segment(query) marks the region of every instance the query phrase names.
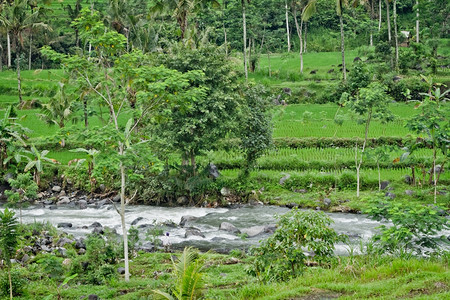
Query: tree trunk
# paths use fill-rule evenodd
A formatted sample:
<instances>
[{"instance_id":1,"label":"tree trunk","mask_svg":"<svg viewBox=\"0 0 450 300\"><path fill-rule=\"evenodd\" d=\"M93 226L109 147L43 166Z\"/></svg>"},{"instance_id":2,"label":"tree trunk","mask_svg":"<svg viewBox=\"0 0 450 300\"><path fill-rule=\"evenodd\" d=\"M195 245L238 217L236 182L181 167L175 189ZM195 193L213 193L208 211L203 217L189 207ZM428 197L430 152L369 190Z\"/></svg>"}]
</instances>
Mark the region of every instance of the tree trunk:
<instances>
[{"instance_id":1,"label":"tree trunk","mask_svg":"<svg viewBox=\"0 0 450 300\"><path fill-rule=\"evenodd\" d=\"M385 0L386 5L387 17L386 15L387 19L388 35L388 41L391 42L391 31L390 18L389 1L390 0Z\"/></svg>"},{"instance_id":2,"label":"tree trunk","mask_svg":"<svg viewBox=\"0 0 450 300\"><path fill-rule=\"evenodd\" d=\"M303 52L306 53L307 51L307 26L308 22L303 23L305 24L304 33L304 43Z\"/></svg>"},{"instance_id":3,"label":"tree trunk","mask_svg":"<svg viewBox=\"0 0 450 300\"><path fill-rule=\"evenodd\" d=\"M270 53L271 52L267 51L268 61L268 69L269 77L271 77L271 70L270 57Z\"/></svg>"},{"instance_id":4,"label":"tree trunk","mask_svg":"<svg viewBox=\"0 0 450 300\"><path fill-rule=\"evenodd\" d=\"M379 191L381 191L381 174L380 170L379 161L377 161L378 178L379 187Z\"/></svg>"},{"instance_id":5,"label":"tree trunk","mask_svg":"<svg viewBox=\"0 0 450 300\"><path fill-rule=\"evenodd\" d=\"M288 10L288 5L287 0L285 0L285 12L286 22L287 38L287 51L290 52L291 45L290 44L290 36L289 27Z\"/></svg>"},{"instance_id":6,"label":"tree trunk","mask_svg":"<svg viewBox=\"0 0 450 300\"><path fill-rule=\"evenodd\" d=\"M7 67L10 68L11 68L11 40L9 32L7 32Z\"/></svg>"},{"instance_id":7,"label":"tree trunk","mask_svg":"<svg viewBox=\"0 0 450 300\"><path fill-rule=\"evenodd\" d=\"M190 157L191 165L193 172L194 177L196 174L196 163L195 154L193 150L190 151Z\"/></svg>"},{"instance_id":8,"label":"tree trunk","mask_svg":"<svg viewBox=\"0 0 450 300\"><path fill-rule=\"evenodd\" d=\"M28 70L31 70L31 63L32 47L32 33L30 33L29 46L28 61Z\"/></svg>"},{"instance_id":9,"label":"tree trunk","mask_svg":"<svg viewBox=\"0 0 450 300\"><path fill-rule=\"evenodd\" d=\"M303 74L303 51L302 32L302 26L303 22L301 20L301 25L299 26L297 18L297 10L295 6L294 5L293 14L293 15L296 27L297 34L299 38L299 45L300 67L300 73Z\"/></svg>"},{"instance_id":10,"label":"tree trunk","mask_svg":"<svg viewBox=\"0 0 450 300\"><path fill-rule=\"evenodd\" d=\"M85 128L88 128L88 117L87 104L87 100L85 95L83 98L83 104L84 118Z\"/></svg>"},{"instance_id":11,"label":"tree trunk","mask_svg":"<svg viewBox=\"0 0 450 300\"><path fill-rule=\"evenodd\" d=\"M418 0L416 0L416 8L417 6L416 15L416 42L419 43L419 6L418 8L419 3Z\"/></svg>"},{"instance_id":12,"label":"tree trunk","mask_svg":"<svg viewBox=\"0 0 450 300\"><path fill-rule=\"evenodd\" d=\"M360 179L359 177L360 173L360 169L363 161L363 157L368 138L368 133L371 120L372 116L372 109L370 109L368 113L368 116L366 121L365 134L364 142L363 143L361 157L359 163L358 162L356 166L357 172L357 197L359 197L360 193ZM356 149L356 157L357 155L357 147Z\"/></svg>"},{"instance_id":13,"label":"tree trunk","mask_svg":"<svg viewBox=\"0 0 450 300\"><path fill-rule=\"evenodd\" d=\"M244 67L245 79L247 82L248 78L247 57L247 51L246 42L247 44L246 38L247 40L246 33L246 19L245 8L245 4L246 3L242 2L243 24L243 45L244 63Z\"/></svg>"},{"instance_id":14,"label":"tree trunk","mask_svg":"<svg viewBox=\"0 0 450 300\"><path fill-rule=\"evenodd\" d=\"M2 72L3 68L3 47L1 43L0 44L0 72Z\"/></svg>"},{"instance_id":15,"label":"tree trunk","mask_svg":"<svg viewBox=\"0 0 450 300\"><path fill-rule=\"evenodd\" d=\"M11 273L11 267L8 267L8 277L9 281L10 293L10 299L12 300L13 298L12 284Z\"/></svg>"},{"instance_id":16,"label":"tree trunk","mask_svg":"<svg viewBox=\"0 0 450 300\"><path fill-rule=\"evenodd\" d=\"M398 1L394 0L393 5L393 11L394 29L395 47L395 68L398 72L399 54L398 35L397 22L396 3Z\"/></svg>"},{"instance_id":17,"label":"tree trunk","mask_svg":"<svg viewBox=\"0 0 450 300\"><path fill-rule=\"evenodd\" d=\"M121 191L120 195L121 201L120 213L121 221L123 236L124 256L125 270L125 281L129 281L130 277L129 268L128 247L128 243L127 230L125 220L125 184L126 180L125 175L125 168L122 162L120 162L121 184ZM123 144L121 143L120 142L119 149L119 154L122 155L124 154Z\"/></svg>"},{"instance_id":18,"label":"tree trunk","mask_svg":"<svg viewBox=\"0 0 450 300\"><path fill-rule=\"evenodd\" d=\"M379 0L379 13L378 20L379 18L378 27L378 31L382 30L381 29L382 15L382 2L383 1Z\"/></svg>"},{"instance_id":19,"label":"tree trunk","mask_svg":"<svg viewBox=\"0 0 450 300\"><path fill-rule=\"evenodd\" d=\"M344 83L346 80L346 73L345 58L345 54L344 35L343 24L342 11L341 14L339 16L340 22L341 40L341 47L342 61L342 65L343 77Z\"/></svg>"},{"instance_id":20,"label":"tree trunk","mask_svg":"<svg viewBox=\"0 0 450 300\"><path fill-rule=\"evenodd\" d=\"M17 75L18 85L19 103L19 107L23 104L22 91L21 86L21 82L20 63L20 52L19 48L20 48L18 41L16 39L15 43L16 47L16 65Z\"/></svg>"},{"instance_id":21,"label":"tree trunk","mask_svg":"<svg viewBox=\"0 0 450 300\"><path fill-rule=\"evenodd\" d=\"M225 26L225 22L223 25L224 37L225 51L227 58L228 56L228 51L227 38L227 34Z\"/></svg>"},{"instance_id":22,"label":"tree trunk","mask_svg":"<svg viewBox=\"0 0 450 300\"><path fill-rule=\"evenodd\" d=\"M436 204L437 192L437 188L436 171L436 149L434 145L433 146L433 167L432 171L433 171L434 195L434 204Z\"/></svg>"}]
</instances>

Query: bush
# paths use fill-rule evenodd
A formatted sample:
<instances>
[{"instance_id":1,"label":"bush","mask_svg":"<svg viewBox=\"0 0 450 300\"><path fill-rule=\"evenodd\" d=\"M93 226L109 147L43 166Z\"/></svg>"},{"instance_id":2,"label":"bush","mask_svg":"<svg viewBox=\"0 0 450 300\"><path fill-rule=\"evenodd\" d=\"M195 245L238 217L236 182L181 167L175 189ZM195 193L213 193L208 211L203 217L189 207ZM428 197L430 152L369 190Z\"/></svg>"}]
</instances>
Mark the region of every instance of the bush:
<instances>
[{"instance_id":1,"label":"bush","mask_svg":"<svg viewBox=\"0 0 450 300\"><path fill-rule=\"evenodd\" d=\"M396 203L380 197L370 201L369 207L365 212L373 219L379 221L384 220L392 222L392 226L388 226L384 225L380 226L381 232L373 237L380 248L389 253L396 254L408 252L419 255L425 254L429 255L435 252L439 251L442 243L448 243L447 236L439 236L440 231L450 228L447 218L446 219L444 210L436 206L425 205L409 203L405 204L400 203Z\"/></svg>"},{"instance_id":2,"label":"bush","mask_svg":"<svg viewBox=\"0 0 450 300\"><path fill-rule=\"evenodd\" d=\"M27 282L26 278L24 276L23 272L18 268L12 268L11 270L11 274L12 288L13 296L22 296L24 293ZM8 275L8 272L3 272L0 276L0 295L9 296L10 294L10 287Z\"/></svg>"},{"instance_id":3,"label":"bush","mask_svg":"<svg viewBox=\"0 0 450 300\"><path fill-rule=\"evenodd\" d=\"M301 274L305 266L307 258L302 247L314 253L313 260L320 263L329 263L334 257L334 244L345 240L345 236L339 235L333 229L329 227L332 221L324 212L311 210L305 211L294 209L284 215L278 217L278 226L274 234L266 240L262 241L260 246L251 248L250 253L254 256L253 261L247 269L248 273L258 277L258 279L266 282L270 281L287 280Z\"/></svg>"}]
</instances>

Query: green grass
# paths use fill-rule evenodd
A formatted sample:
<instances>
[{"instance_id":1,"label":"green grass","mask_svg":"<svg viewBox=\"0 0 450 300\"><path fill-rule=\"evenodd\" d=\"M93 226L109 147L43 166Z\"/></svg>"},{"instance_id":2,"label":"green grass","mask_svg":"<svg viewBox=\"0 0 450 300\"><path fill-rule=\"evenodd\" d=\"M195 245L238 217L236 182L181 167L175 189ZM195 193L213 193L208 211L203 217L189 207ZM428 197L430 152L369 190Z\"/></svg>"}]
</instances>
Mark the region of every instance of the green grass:
<instances>
[{"instance_id":1,"label":"green grass","mask_svg":"<svg viewBox=\"0 0 450 300\"><path fill-rule=\"evenodd\" d=\"M330 268L314 267L306 268L303 275L286 282L262 284L258 282L256 278L248 275L245 271L245 267L252 262L246 257L240 258L236 264L229 264L231 256L212 253L206 253L204 275L205 282L204 295L205 299L301 299L323 299L334 297L341 299L400 299L407 298L430 299L447 299L450 294L450 274L447 260L399 259L390 257L372 256L361 256L341 257L338 263ZM131 279L128 283L120 279L114 279L98 286L83 284L79 286L77 277L61 290L62 299L79 299L90 294L96 294L102 299L154 299L153 288L168 292L172 284L170 254L164 253L140 254L130 262ZM58 283L47 277L39 280L32 280L26 285L27 295L15 299L41 299L50 294L56 295L56 287ZM33 277L38 275L30 272L28 276Z\"/></svg>"}]
</instances>

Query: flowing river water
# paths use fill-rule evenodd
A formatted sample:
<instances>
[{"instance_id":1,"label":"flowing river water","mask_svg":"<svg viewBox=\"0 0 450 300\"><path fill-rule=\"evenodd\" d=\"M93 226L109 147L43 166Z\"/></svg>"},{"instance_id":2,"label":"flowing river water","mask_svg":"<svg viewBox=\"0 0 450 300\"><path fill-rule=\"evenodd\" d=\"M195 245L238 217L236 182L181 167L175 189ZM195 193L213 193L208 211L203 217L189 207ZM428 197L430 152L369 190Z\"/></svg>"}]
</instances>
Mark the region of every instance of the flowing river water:
<instances>
[{"instance_id":1,"label":"flowing river water","mask_svg":"<svg viewBox=\"0 0 450 300\"><path fill-rule=\"evenodd\" d=\"M170 232L170 242L174 248L181 248L185 246L192 246L204 250L212 249L221 252L227 252L233 249L243 249L256 244L262 239L268 237L269 233L263 233L256 236L243 238L238 235L218 229L222 222L229 222L241 230L255 226L268 226L276 223L275 215L286 213L289 209L284 207L270 206L244 206L237 208L209 208L187 207L163 207L138 205L126 207L126 220L128 229L135 220L135 227L140 228L141 237L145 239L145 232L156 223L172 223L179 224L182 217L187 215L197 217L184 228L179 226L164 226L164 232ZM72 227L59 229L77 237L86 235L94 230L89 226L95 222L99 222L102 226L112 228L121 233L120 217L112 205L105 205L99 208L90 206L86 209L81 210L73 207L61 206L56 209L50 209L46 207L30 207L22 211L23 223L48 222L56 226L60 223L71 223ZM367 241L382 223L369 219L364 214L328 213L334 222L332 226L337 232L349 235L351 244L354 248L359 249L360 241ZM185 237L187 227L193 227L199 230L205 237L193 236ZM348 255L349 245L339 244L336 247L336 255Z\"/></svg>"}]
</instances>

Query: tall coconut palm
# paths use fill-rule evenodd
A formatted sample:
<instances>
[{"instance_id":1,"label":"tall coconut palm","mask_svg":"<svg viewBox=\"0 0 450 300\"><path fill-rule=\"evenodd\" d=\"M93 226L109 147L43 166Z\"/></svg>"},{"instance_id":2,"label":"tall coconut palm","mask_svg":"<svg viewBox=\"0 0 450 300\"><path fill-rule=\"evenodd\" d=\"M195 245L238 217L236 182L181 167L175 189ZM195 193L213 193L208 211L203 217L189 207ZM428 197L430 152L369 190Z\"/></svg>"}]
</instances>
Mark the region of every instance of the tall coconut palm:
<instances>
[{"instance_id":1,"label":"tall coconut palm","mask_svg":"<svg viewBox=\"0 0 450 300\"><path fill-rule=\"evenodd\" d=\"M3 10L2 15L0 15L0 24L6 28L7 34L12 36L13 41L13 45L16 50L16 65L18 85L19 102L19 106L23 104L20 69L20 65L21 51L23 47L24 33L33 28L43 28L47 30L51 30L51 27L44 23L39 21L39 17L43 14L44 9L42 7L34 6L30 7L30 2L27 0L15 0L10 3L5 4Z\"/></svg>"},{"instance_id":2,"label":"tall coconut palm","mask_svg":"<svg viewBox=\"0 0 450 300\"><path fill-rule=\"evenodd\" d=\"M394 30L395 49L395 69L398 70L399 54L398 34L397 21L397 14L396 9L397 5L397 0L393 0L393 12Z\"/></svg>"},{"instance_id":3,"label":"tall coconut palm","mask_svg":"<svg viewBox=\"0 0 450 300\"><path fill-rule=\"evenodd\" d=\"M386 8L386 16L388 31L388 41L391 42L391 31L390 14L390 6L389 4L390 0L385 0Z\"/></svg>"},{"instance_id":4,"label":"tall coconut palm","mask_svg":"<svg viewBox=\"0 0 450 300\"><path fill-rule=\"evenodd\" d=\"M246 42L247 38L246 21L246 6L247 2L249 5L250 1L251 0L241 0L242 11L243 19L243 48L244 66L244 70L246 82L248 79L248 70L247 51L247 47Z\"/></svg>"},{"instance_id":5,"label":"tall coconut palm","mask_svg":"<svg viewBox=\"0 0 450 300\"><path fill-rule=\"evenodd\" d=\"M300 68L300 73L303 73L303 49L304 45L303 40L303 23L309 19L316 11L316 0L308 0L304 1L294 1L292 4L293 17L295 22L297 33L299 38L299 42ZM301 21L299 26L297 18L297 12L299 9L301 12Z\"/></svg>"},{"instance_id":6,"label":"tall coconut palm","mask_svg":"<svg viewBox=\"0 0 450 300\"><path fill-rule=\"evenodd\" d=\"M291 46L290 43L290 36L289 27L288 8L288 2L289 1L285 0L285 10L286 22L287 38L287 49L289 53L290 51Z\"/></svg>"}]
</instances>

